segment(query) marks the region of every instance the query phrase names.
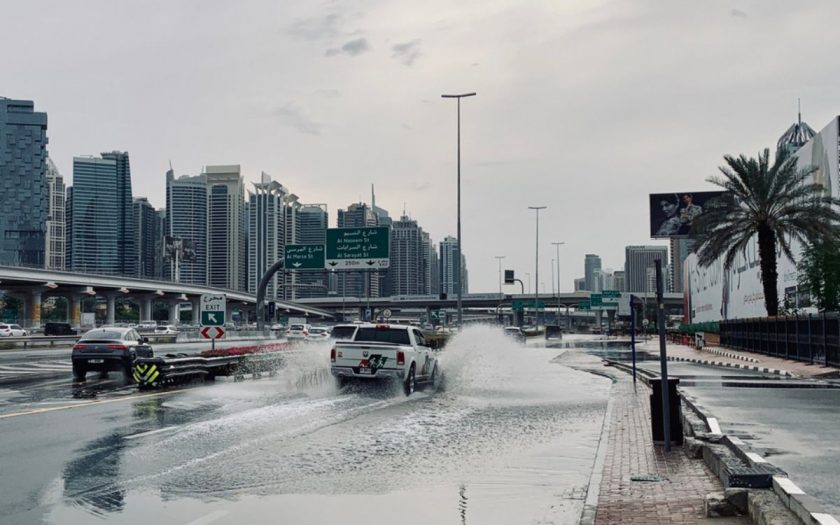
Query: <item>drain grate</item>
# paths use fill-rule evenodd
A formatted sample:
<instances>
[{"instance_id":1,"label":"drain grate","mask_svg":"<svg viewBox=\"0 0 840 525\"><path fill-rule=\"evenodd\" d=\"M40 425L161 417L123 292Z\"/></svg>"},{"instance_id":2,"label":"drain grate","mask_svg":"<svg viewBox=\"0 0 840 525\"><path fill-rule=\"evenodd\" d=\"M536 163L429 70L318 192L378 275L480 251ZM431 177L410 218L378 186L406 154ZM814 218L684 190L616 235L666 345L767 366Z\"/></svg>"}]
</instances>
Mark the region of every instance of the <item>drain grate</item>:
<instances>
[{"instance_id":1,"label":"drain grate","mask_svg":"<svg viewBox=\"0 0 840 525\"><path fill-rule=\"evenodd\" d=\"M660 482L666 479L658 475L652 474L647 474L645 475L637 475L631 476L630 480L636 482Z\"/></svg>"}]
</instances>

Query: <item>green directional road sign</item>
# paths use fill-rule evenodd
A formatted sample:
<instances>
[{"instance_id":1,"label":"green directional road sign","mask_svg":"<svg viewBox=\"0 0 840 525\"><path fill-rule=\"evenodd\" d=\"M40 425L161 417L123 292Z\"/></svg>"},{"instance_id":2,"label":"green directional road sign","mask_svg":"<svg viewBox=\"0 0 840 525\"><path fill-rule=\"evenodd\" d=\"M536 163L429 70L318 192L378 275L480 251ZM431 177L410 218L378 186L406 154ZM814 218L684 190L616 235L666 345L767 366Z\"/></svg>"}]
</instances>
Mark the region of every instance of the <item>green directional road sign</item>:
<instances>
[{"instance_id":1,"label":"green directional road sign","mask_svg":"<svg viewBox=\"0 0 840 525\"><path fill-rule=\"evenodd\" d=\"M518 311L524 308L531 309L545 309L545 302L542 300L536 301L532 300L528 301L518 300L512 300L512 310Z\"/></svg>"},{"instance_id":2,"label":"green directional road sign","mask_svg":"<svg viewBox=\"0 0 840 525\"><path fill-rule=\"evenodd\" d=\"M330 269L344 270L385 269L390 267L390 252L389 248L390 234L390 227L365 227L363 228L335 228L327 230L326 255L325 268Z\"/></svg>"},{"instance_id":3,"label":"green directional road sign","mask_svg":"<svg viewBox=\"0 0 840 525\"><path fill-rule=\"evenodd\" d=\"M285 268L293 270L323 270L325 267L325 246L320 244L291 244L285 246Z\"/></svg>"},{"instance_id":4,"label":"green directional road sign","mask_svg":"<svg viewBox=\"0 0 840 525\"><path fill-rule=\"evenodd\" d=\"M434 310L430 310L430 318L433 320L441 320L442 318L442 314L441 310L437 309L432 309Z\"/></svg>"},{"instance_id":5,"label":"green directional road sign","mask_svg":"<svg viewBox=\"0 0 840 525\"><path fill-rule=\"evenodd\" d=\"M224 326L225 322L226 304L226 297L222 294L203 294L200 299L200 318L202 326Z\"/></svg>"},{"instance_id":6,"label":"green directional road sign","mask_svg":"<svg viewBox=\"0 0 840 525\"><path fill-rule=\"evenodd\" d=\"M604 290L601 294L603 298L620 298L621 296L621 292L617 290Z\"/></svg>"},{"instance_id":7,"label":"green directional road sign","mask_svg":"<svg viewBox=\"0 0 840 525\"><path fill-rule=\"evenodd\" d=\"M576 309L579 310L591 310L591 303L587 301L588 302L582 302L577 305Z\"/></svg>"},{"instance_id":8,"label":"green directional road sign","mask_svg":"<svg viewBox=\"0 0 840 525\"><path fill-rule=\"evenodd\" d=\"M617 290L604 290L601 295L602 295L602 307L605 309L618 309L618 304L621 298L621 292Z\"/></svg>"},{"instance_id":9,"label":"green directional road sign","mask_svg":"<svg viewBox=\"0 0 840 525\"><path fill-rule=\"evenodd\" d=\"M224 326L225 320L225 311L216 312L203 311L201 314L201 326Z\"/></svg>"},{"instance_id":10,"label":"green directional road sign","mask_svg":"<svg viewBox=\"0 0 840 525\"><path fill-rule=\"evenodd\" d=\"M602 306L603 306L603 298L602 294L596 294L594 293L590 295L590 303L592 308L598 308Z\"/></svg>"}]
</instances>

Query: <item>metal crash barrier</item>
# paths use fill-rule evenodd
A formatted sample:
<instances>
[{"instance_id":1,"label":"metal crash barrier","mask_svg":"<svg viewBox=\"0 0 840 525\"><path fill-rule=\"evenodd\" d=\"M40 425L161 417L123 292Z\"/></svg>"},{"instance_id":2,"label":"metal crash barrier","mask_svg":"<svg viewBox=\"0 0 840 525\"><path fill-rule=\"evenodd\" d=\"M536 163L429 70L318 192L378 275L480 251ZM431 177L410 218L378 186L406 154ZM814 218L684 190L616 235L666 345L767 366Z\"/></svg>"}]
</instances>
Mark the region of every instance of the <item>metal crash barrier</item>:
<instances>
[{"instance_id":1,"label":"metal crash barrier","mask_svg":"<svg viewBox=\"0 0 840 525\"><path fill-rule=\"evenodd\" d=\"M236 348L211 352L206 352L198 356L176 355L171 354L163 357L139 358L134 363L132 376L141 391L183 384L197 380L212 381L217 377L231 376L236 380L243 379L247 376L260 377L264 372L273 375L283 362L285 352L290 346L286 344L275 344L261 347Z\"/></svg>"}]
</instances>

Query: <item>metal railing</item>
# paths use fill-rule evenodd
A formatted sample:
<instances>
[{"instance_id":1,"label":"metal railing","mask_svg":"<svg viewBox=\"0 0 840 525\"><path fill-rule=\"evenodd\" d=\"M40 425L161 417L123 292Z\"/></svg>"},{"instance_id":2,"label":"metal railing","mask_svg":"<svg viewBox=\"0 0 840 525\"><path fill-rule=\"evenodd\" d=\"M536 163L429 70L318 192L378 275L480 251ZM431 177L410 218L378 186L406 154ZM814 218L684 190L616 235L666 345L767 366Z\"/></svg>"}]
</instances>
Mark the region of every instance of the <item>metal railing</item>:
<instances>
[{"instance_id":1,"label":"metal railing","mask_svg":"<svg viewBox=\"0 0 840 525\"><path fill-rule=\"evenodd\" d=\"M720 341L723 346L788 359L831 366L840 367L840 313L832 312L815 315L768 318L759 318L724 321L720 322Z\"/></svg>"}]
</instances>

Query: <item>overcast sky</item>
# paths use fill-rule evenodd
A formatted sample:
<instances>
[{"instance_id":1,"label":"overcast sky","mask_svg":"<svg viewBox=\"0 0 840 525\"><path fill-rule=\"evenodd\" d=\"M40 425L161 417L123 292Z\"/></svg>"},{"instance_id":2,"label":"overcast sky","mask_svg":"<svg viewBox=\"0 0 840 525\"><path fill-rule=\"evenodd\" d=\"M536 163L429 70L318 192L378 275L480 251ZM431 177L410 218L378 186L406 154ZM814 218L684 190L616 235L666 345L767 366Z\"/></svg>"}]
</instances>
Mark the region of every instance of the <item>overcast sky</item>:
<instances>
[{"instance_id":1,"label":"overcast sky","mask_svg":"<svg viewBox=\"0 0 840 525\"><path fill-rule=\"evenodd\" d=\"M622 268L625 244L649 244L647 193L704 190L725 153L756 154L761 147L774 147L778 137L796 118L796 98L802 97L803 119L818 131L840 110L837 98L840 1L616 1L428 0L421 2L371 1L35 1L2 0L0 96L35 100L37 110L49 112L49 153L67 180L72 179L72 156L119 149L131 152L134 196L147 196L157 208L164 206L164 176L171 160L177 174L196 175L207 164L241 164L248 186L264 170L307 202L327 202L332 226L338 209L370 197L370 183L376 184L377 203L397 218L405 208L437 241L456 232L456 102L439 98L442 93L476 91L478 96L462 102L463 236L472 293L498 290L497 255L505 255L504 267L534 274L535 220L529 205L549 206L541 213L540 280L551 290L552 241L563 241L560 270L563 290L571 289L573 277L583 276L584 253L600 254L605 268Z\"/></svg>"}]
</instances>

